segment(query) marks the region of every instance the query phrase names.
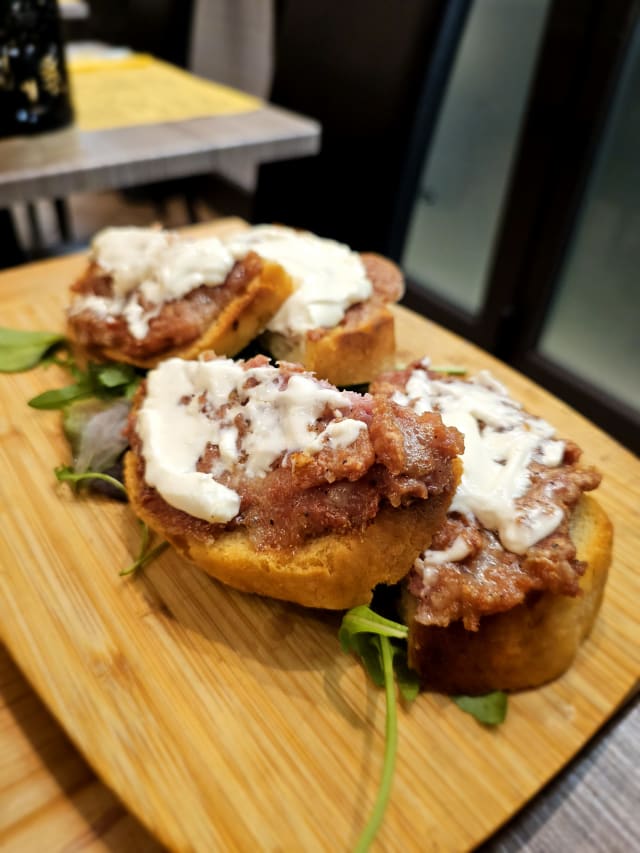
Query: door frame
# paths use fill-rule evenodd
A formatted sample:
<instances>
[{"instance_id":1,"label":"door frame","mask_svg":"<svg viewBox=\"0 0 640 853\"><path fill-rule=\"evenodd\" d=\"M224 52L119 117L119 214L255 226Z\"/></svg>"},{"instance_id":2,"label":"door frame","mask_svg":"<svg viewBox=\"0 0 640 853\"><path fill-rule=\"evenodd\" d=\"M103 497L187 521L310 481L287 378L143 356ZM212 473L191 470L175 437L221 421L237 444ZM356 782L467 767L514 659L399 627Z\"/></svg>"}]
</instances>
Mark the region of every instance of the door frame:
<instances>
[{"instance_id":1,"label":"door frame","mask_svg":"<svg viewBox=\"0 0 640 853\"><path fill-rule=\"evenodd\" d=\"M549 9L520 132L517 151L502 209L481 309L474 315L412 279L408 280L405 304L478 344L548 388L631 448L640 450L640 414L619 400L536 350L567 250L571 244L588 181L624 61L629 41L640 16L640 0L554 0ZM412 200L405 205L404 232L396 231L389 246L391 257L400 262L418 184L414 167ZM418 154L422 165L426 151L423 147Z\"/></svg>"}]
</instances>

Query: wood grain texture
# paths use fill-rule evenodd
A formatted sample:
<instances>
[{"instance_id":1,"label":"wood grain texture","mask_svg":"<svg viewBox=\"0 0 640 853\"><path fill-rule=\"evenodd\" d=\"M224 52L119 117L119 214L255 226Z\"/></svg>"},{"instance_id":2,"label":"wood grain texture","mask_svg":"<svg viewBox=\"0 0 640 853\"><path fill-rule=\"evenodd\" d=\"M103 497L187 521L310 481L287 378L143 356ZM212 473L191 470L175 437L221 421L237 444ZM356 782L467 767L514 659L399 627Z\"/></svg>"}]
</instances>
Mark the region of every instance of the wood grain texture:
<instances>
[{"instance_id":1,"label":"wood grain texture","mask_svg":"<svg viewBox=\"0 0 640 853\"><path fill-rule=\"evenodd\" d=\"M28 138L16 137L0 140L0 207L41 197L64 197L70 193L112 188L121 188L148 182L214 172L237 172L240 161L257 163L318 153L320 142L320 129L317 122L276 107L266 105L252 112L144 126L82 132L72 128Z\"/></svg>"},{"instance_id":2,"label":"wood grain texture","mask_svg":"<svg viewBox=\"0 0 640 853\"><path fill-rule=\"evenodd\" d=\"M25 680L4 648L0 646L0 846L4 853L38 853L45 848L50 852L77 850L106 853L111 850L131 853L159 853L163 848L96 777Z\"/></svg>"},{"instance_id":3,"label":"wood grain texture","mask_svg":"<svg viewBox=\"0 0 640 853\"><path fill-rule=\"evenodd\" d=\"M0 377L0 621L3 638L13 657L80 750L125 803L159 839L175 850L247 849L349 849L354 843L374 800L382 754L385 697L367 682L357 662L341 654L335 634L340 617L234 593L167 552L138 579L120 579L117 573L136 549L137 529L127 507L92 498L77 499L51 476L53 467L68 458L57 413L35 412L25 406L31 396L67 380L56 368ZM497 731L484 730L444 697L424 695L400 716L400 750L392 801L376 846L381 850L459 850L474 846L499 826L565 764L635 687L640 667L636 605L640 585L634 562L639 549L640 464L633 456L562 403L470 345L402 308L397 309L401 361L429 352L435 362L458 363L474 369L489 366L531 410L546 417L585 448L585 460L599 466L605 475L599 498L617 525L614 560L601 617L572 670L552 685L513 697L507 722ZM1 323L18 329L62 328L67 285L83 264L82 259L65 257L0 275Z\"/></svg>"},{"instance_id":4,"label":"wood grain texture","mask_svg":"<svg viewBox=\"0 0 640 853\"><path fill-rule=\"evenodd\" d=\"M640 797L640 702L637 697L595 738L584 755L567 767L529 807L488 842L478 853L542 853L573 850L582 853L611 853L640 850L640 818L637 807Z\"/></svg>"},{"instance_id":5,"label":"wood grain texture","mask_svg":"<svg viewBox=\"0 0 640 853\"><path fill-rule=\"evenodd\" d=\"M166 849L146 831L94 774L18 670L4 648L0 647L0 847L4 853L41 853L43 839L51 839L48 853L58 853L81 850L99 853L159 853ZM482 853L546 853L550 850L580 849L581 853L602 853L635 849L640 843L640 817L636 809L640 793L640 706L637 699L598 734L585 750L532 802L481 848Z\"/></svg>"}]
</instances>

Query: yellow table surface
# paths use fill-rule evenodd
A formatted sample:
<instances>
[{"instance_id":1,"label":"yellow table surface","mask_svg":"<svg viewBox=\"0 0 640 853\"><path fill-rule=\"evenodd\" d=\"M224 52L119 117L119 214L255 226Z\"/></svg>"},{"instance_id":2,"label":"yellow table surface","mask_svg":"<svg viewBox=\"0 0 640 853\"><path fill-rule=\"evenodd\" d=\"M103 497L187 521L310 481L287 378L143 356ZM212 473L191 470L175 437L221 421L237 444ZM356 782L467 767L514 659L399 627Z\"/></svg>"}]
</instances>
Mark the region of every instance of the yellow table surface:
<instances>
[{"instance_id":1,"label":"yellow table surface","mask_svg":"<svg viewBox=\"0 0 640 853\"><path fill-rule=\"evenodd\" d=\"M261 100L253 96L201 78L145 54L134 54L118 59L84 56L67 60L77 127L81 130L101 130L119 127L170 122L202 117L246 112L258 109L262 106Z\"/></svg>"}]
</instances>

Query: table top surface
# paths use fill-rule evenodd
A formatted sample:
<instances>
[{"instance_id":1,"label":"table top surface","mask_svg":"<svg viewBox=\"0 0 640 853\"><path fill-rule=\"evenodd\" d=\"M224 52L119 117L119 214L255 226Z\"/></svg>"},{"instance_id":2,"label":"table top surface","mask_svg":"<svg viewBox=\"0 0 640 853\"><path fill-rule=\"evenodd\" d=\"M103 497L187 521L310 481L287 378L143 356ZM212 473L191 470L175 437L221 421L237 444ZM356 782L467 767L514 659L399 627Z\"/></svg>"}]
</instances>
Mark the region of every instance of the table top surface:
<instances>
[{"instance_id":1,"label":"table top surface","mask_svg":"<svg viewBox=\"0 0 640 853\"><path fill-rule=\"evenodd\" d=\"M73 127L33 137L13 137L0 140L0 207L41 198L65 197L70 193L132 186L150 182L235 169L240 158L258 163L316 154L320 146L320 126L316 121L264 103L259 109L240 113L94 131L82 131Z\"/></svg>"},{"instance_id":2,"label":"table top surface","mask_svg":"<svg viewBox=\"0 0 640 853\"><path fill-rule=\"evenodd\" d=\"M101 782L20 672L4 647L0 646L0 750L3 781L0 785L0 845L6 853L34 853L41 850L43 838L55 836L59 842L49 850L89 850L93 853L158 853L164 849L106 785ZM640 709L636 700L591 743L566 770L482 848L485 853L514 853L518 851L580 850L584 853L596 853L637 849L640 832L637 804L640 797Z\"/></svg>"},{"instance_id":3,"label":"table top surface","mask_svg":"<svg viewBox=\"0 0 640 853\"><path fill-rule=\"evenodd\" d=\"M0 648L0 847L16 853L42 849L42 839L56 837L56 849L77 849L131 851L161 851L161 846L96 776L14 664L8 653ZM636 806L640 792L640 713L634 699L562 773L502 831L484 846L491 851L570 849L601 851L634 849L640 837L640 822ZM640 476L640 464L628 453L607 439L607 451L600 464L618 454L629 469L629 494L616 496L637 518ZM0 305L5 293L15 300L22 283L28 292L34 278L42 278L43 264L25 266L0 274ZM77 261L67 258L46 262L52 271Z\"/></svg>"}]
</instances>

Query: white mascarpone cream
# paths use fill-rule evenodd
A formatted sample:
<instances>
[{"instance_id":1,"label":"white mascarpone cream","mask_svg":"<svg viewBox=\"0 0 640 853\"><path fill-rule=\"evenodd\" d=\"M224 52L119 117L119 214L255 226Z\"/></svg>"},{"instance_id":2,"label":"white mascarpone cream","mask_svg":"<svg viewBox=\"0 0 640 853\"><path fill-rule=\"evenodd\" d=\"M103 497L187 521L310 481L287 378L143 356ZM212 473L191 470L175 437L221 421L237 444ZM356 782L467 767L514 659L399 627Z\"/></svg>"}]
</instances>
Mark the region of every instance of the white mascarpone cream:
<instances>
[{"instance_id":1,"label":"white mascarpone cream","mask_svg":"<svg viewBox=\"0 0 640 853\"><path fill-rule=\"evenodd\" d=\"M372 286L359 255L346 245L287 227L260 225L236 235L226 243L236 259L244 257L249 250L255 251L262 257L279 263L292 278L295 290L269 322L267 329L287 336L300 335L312 329L323 327L332 328L339 324L350 306L371 297Z\"/></svg>"},{"instance_id":2,"label":"white mascarpone cream","mask_svg":"<svg viewBox=\"0 0 640 853\"><path fill-rule=\"evenodd\" d=\"M204 283L211 286L223 284L235 261L242 260L250 250L267 259L280 263L292 278L296 290L270 321L267 329L290 336L303 334L310 329L337 326L350 306L371 297L372 287L359 255L344 244L286 227L261 225L248 229L222 241L215 237L189 240L159 229L130 227L108 228L98 233L92 242L90 258L113 278L113 296L77 295L69 308L72 316L88 309L102 319L124 317L131 335L140 340L147 335L150 321L166 301L178 299ZM139 296L144 297L145 307L140 304Z\"/></svg>"},{"instance_id":3,"label":"white mascarpone cream","mask_svg":"<svg viewBox=\"0 0 640 853\"><path fill-rule=\"evenodd\" d=\"M431 379L425 370L417 369L412 372L403 392L396 392L393 397L396 402L409 406L418 413L438 411L446 425L456 427L464 434L463 475L450 508L450 512L458 512L471 520L475 517L484 527L496 532L504 549L523 555L528 548L554 531L562 520L562 509L543 499L523 509L516 503L527 491L531 482L530 463L535 462L554 468L562 463L565 442L555 439L555 429L544 420L528 414L508 394L507 390L485 370L471 380ZM426 551L419 562L427 565L441 565L445 560L458 561L468 556L463 540L454 542L449 552ZM426 358L422 365L429 367Z\"/></svg>"},{"instance_id":4,"label":"white mascarpone cream","mask_svg":"<svg viewBox=\"0 0 640 853\"><path fill-rule=\"evenodd\" d=\"M241 469L246 477L263 477L280 456L299 451L315 454L324 448L338 449L350 446L366 426L363 422L349 417L350 403L348 395L333 388L322 387L310 374L293 374L284 389L278 368L266 365L244 370L241 364L225 358L190 361L170 358L148 373L146 395L137 417L137 430L141 439L146 481L172 506L200 519L223 523L235 518L240 508L240 495L216 480L222 473ZM209 445L217 446L219 454L211 473L197 472L196 464ZM329 406L335 417L317 430L317 421ZM235 422L240 415L248 426L241 437ZM223 415L217 410L226 405Z\"/></svg>"},{"instance_id":5,"label":"white mascarpone cream","mask_svg":"<svg viewBox=\"0 0 640 853\"><path fill-rule=\"evenodd\" d=\"M92 242L89 258L113 279L113 296L77 295L69 308L72 315L88 310L105 320L121 316L125 318L130 332L137 339L143 339L148 333L150 320L157 315L165 302L180 298L203 284L214 286L224 283L235 262L231 252L218 238L186 239L166 231L150 228L123 227L106 229L98 233ZM145 307L140 304L138 296L144 297Z\"/></svg>"}]
</instances>

